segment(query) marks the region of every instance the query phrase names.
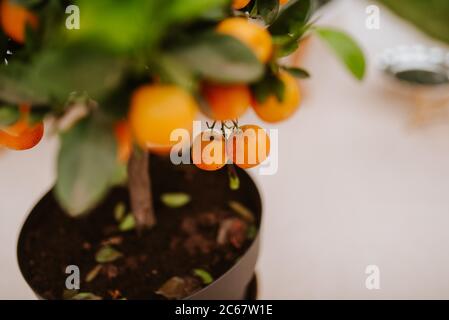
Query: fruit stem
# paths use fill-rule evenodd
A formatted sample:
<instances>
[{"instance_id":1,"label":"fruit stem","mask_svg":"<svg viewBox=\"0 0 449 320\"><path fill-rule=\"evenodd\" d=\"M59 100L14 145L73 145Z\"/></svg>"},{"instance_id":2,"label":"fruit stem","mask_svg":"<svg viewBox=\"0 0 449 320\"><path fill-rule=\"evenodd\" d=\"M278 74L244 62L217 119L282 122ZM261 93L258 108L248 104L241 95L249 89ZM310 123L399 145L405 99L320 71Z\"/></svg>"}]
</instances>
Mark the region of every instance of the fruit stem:
<instances>
[{"instance_id":1,"label":"fruit stem","mask_svg":"<svg viewBox=\"0 0 449 320\"><path fill-rule=\"evenodd\" d=\"M135 219L137 231L140 233L145 230L153 228L156 224L156 218L153 205L153 201L151 185L150 171L149 166L150 156L148 152L139 150L134 148L128 163L128 185L131 203L131 208Z\"/></svg>"}]
</instances>

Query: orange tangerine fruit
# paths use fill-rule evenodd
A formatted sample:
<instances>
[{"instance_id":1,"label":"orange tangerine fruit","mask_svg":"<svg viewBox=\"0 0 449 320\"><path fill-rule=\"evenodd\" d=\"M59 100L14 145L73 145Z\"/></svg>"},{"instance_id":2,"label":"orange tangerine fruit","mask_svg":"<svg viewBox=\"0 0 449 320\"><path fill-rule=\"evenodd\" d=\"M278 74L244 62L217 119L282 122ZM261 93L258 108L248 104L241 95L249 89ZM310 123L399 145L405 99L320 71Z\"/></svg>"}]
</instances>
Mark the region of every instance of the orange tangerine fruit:
<instances>
[{"instance_id":1,"label":"orange tangerine fruit","mask_svg":"<svg viewBox=\"0 0 449 320\"><path fill-rule=\"evenodd\" d=\"M287 119L293 115L299 108L301 100L301 95L298 84L295 78L287 72L282 71L279 76L284 85L285 88L283 101L280 101L274 94L268 97L264 102L260 103L254 98L252 106L257 115L264 121L270 123L276 123Z\"/></svg>"},{"instance_id":2,"label":"orange tangerine fruit","mask_svg":"<svg viewBox=\"0 0 449 320\"><path fill-rule=\"evenodd\" d=\"M250 48L259 60L263 63L269 62L273 52L273 45L270 33L263 27L252 22L245 18L234 17L232 18L228 18L222 21L217 27L217 32L231 36L239 40Z\"/></svg>"},{"instance_id":3,"label":"orange tangerine fruit","mask_svg":"<svg viewBox=\"0 0 449 320\"><path fill-rule=\"evenodd\" d=\"M37 16L22 6L14 3L9 0L1 0L0 7L0 22L3 29L6 35L7 35L15 41L22 44L25 42L26 32L27 24L33 28L37 28L38 24L38 20Z\"/></svg>"},{"instance_id":4,"label":"orange tangerine fruit","mask_svg":"<svg viewBox=\"0 0 449 320\"><path fill-rule=\"evenodd\" d=\"M257 166L267 159L270 153L270 139L265 130L256 125L245 125L231 135L227 142L227 152L228 156L233 162L233 163L241 168L246 169L252 168Z\"/></svg>"},{"instance_id":5,"label":"orange tangerine fruit","mask_svg":"<svg viewBox=\"0 0 449 320\"><path fill-rule=\"evenodd\" d=\"M196 114L198 109L198 105L190 93L182 88L174 85L151 84L142 86L132 94L129 118L129 122L133 136L136 141L141 147L157 153L166 153L170 152L171 147L175 145L177 141L171 141L171 135L174 130L181 129L191 132Z\"/></svg>"},{"instance_id":6,"label":"orange tangerine fruit","mask_svg":"<svg viewBox=\"0 0 449 320\"><path fill-rule=\"evenodd\" d=\"M251 104L251 93L247 85L227 85L205 84L202 89L203 95L211 110L211 117L215 120L228 120L237 119L245 113Z\"/></svg>"}]
</instances>

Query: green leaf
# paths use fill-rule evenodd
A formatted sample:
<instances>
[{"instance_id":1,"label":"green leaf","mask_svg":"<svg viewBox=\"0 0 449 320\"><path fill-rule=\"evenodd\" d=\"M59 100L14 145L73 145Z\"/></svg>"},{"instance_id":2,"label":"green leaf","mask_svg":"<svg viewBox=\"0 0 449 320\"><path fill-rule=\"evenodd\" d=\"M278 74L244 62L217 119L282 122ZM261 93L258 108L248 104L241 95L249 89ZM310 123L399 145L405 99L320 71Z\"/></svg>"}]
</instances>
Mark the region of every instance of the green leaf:
<instances>
[{"instance_id":1,"label":"green leaf","mask_svg":"<svg viewBox=\"0 0 449 320\"><path fill-rule=\"evenodd\" d=\"M77 294L70 299L75 300L102 300L102 298L101 297L96 295L92 293L79 293Z\"/></svg>"},{"instance_id":2,"label":"green leaf","mask_svg":"<svg viewBox=\"0 0 449 320\"><path fill-rule=\"evenodd\" d=\"M4 106L0 106L0 127L5 126L9 126L17 122L18 121L20 117L20 113L18 108L14 106L10 106L6 105Z\"/></svg>"},{"instance_id":3,"label":"green leaf","mask_svg":"<svg viewBox=\"0 0 449 320\"><path fill-rule=\"evenodd\" d=\"M256 4L258 13L262 18L265 22L268 25L272 24L276 19L279 13L280 5L279 0L256 0Z\"/></svg>"},{"instance_id":4,"label":"green leaf","mask_svg":"<svg viewBox=\"0 0 449 320\"><path fill-rule=\"evenodd\" d=\"M86 41L106 44L110 52L133 53L137 50L150 53L173 24L185 23L208 12L228 4L228 0L154 0L150 1L134 0L121 1L101 0L77 0L81 14L81 29L74 32L70 30L66 30L66 37L75 42Z\"/></svg>"},{"instance_id":5,"label":"green leaf","mask_svg":"<svg viewBox=\"0 0 449 320\"><path fill-rule=\"evenodd\" d=\"M123 257L123 254L112 247L108 245L103 247L97 252L95 258L98 263L107 263L115 261Z\"/></svg>"},{"instance_id":6,"label":"green leaf","mask_svg":"<svg viewBox=\"0 0 449 320\"><path fill-rule=\"evenodd\" d=\"M136 225L135 219L133 215L132 214L128 214L122 221L119 226L119 230L123 232L126 232L134 229Z\"/></svg>"},{"instance_id":7,"label":"green leaf","mask_svg":"<svg viewBox=\"0 0 449 320\"><path fill-rule=\"evenodd\" d=\"M186 65L182 64L179 60L175 59L168 54L163 54L158 56L156 64L159 70L160 78L161 82L171 83L182 87L189 91L193 92L197 89L197 85L193 72Z\"/></svg>"},{"instance_id":8,"label":"green leaf","mask_svg":"<svg viewBox=\"0 0 449 320\"><path fill-rule=\"evenodd\" d=\"M313 11L312 0L290 0L289 3L282 8L281 12L276 20L269 28L270 33L275 36L283 36L288 35L292 36L297 41L302 35L304 31L308 21Z\"/></svg>"},{"instance_id":9,"label":"green leaf","mask_svg":"<svg viewBox=\"0 0 449 320\"><path fill-rule=\"evenodd\" d=\"M365 58L363 52L356 42L348 35L341 31L329 28L324 28L320 27L315 29L320 38L328 44L348 69L357 79L361 80L364 78L366 65Z\"/></svg>"},{"instance_id":10,"label":"green leaf","mask_svg":"<svg viewBox=\"0 0 449 320\"><path fill-rule=\"evenodd\" d=\"M33 61L28 67L24 83L35 91L44 93L46 96L50 96L64 103L72 92L86 93L96 101L113 90L116 89L122 79L127 63L124 59L110 54L99 46L95 47L86 45L78 45L65 48L58 50L54 50L50 48L35 55Z\"/></svg>"},{"instance_id":11,"label":"green leaf","mask_svg":"<svg viewBox=\"0 0 449 320\"><path fill-rule=\"evenodd\" d=\"M283 101L285 94L285 84L281 79L271 72L267 72L264 78L260 81L251 86L251 88L256 99L260 103L265 102L267 98L273 95L280 101Z\"/></svg>"},{"instance_id":12,"label":"green leaf","mask_svg":"<svg viewBox=\"0 0 449 320\"><path fill-rule=\"evenodd\" d=\"M179 59L180 62L189 67L193 71L210 80L223 83L242 83L255 82L263 76L264 71L264 67L251 50L244 44L231 36L209 32L191 39L187 42L173 50L173 57Z\"/></svg>"},{"instance_id":13,"label":"green leaf","mask_svg":"<svg viewBox=\"0 0 449 320\"><path fill-rule=\"evenodd\" d=\"M283 67L284 70L288 72L293 76L300 79L310 78L310 76L309 72L304 69L295 67Z\"/></svg>"},{"instance_id":14,"label":"green leaf","mask_svg":"<svg viewBox=\"0 0 449 320\"><path fill-rule=\"evenodd\" d=\"M185 193L166 193L161 196L161 200L167 207L174 208L179 208L184 206L189 203L191 200L191 196Z\"/></svg>"},{"instance_id":15,"label":"green leaf","mask_svg":"<svg viewBox=\"0 0 449 320\"><path fill-rule=\"evenodd\" d=\"M290 35L283 35L281 36L274 36L273 38L273 42L276 49L275 50L276 57L280 58L288 56L293 53L297 50L299 46L299 40Z\"/></svg>"},{"instance_id":16,"label":"green leaf","mask_svg":"<svg viewBox=\"0 0 449 320\"><path fill-rule=\"evenodd\" d=\"M203 284L207 285L211 284L214 280L210 273L202 269L194 269L193 271L194 275L198 277L202 280Z\"/></svg>"},{"instance_id":17,"label":"green leaf","mask_svg":"<svg viewBox=\"0 0 449 320\"><path fill-rule=\"evenodd\" d=\"M82 120L67 132L62 135L62 142L58 157L57 180L55 188L55 195L62 207L72 216L78 216L85 213L89 210L96 206L99 201L103 199L111 185L111 181L117 166L116 155L116 143L111 125L91 117Z\"/></svg>"},{"instance_id":18,"label":"green leaf","mask_svg":"<svg viewBox=\"0 0 449 320\"><path fill-rule=\"evenodd\" d=\"M186 297L190 295L199 289L200 289L200 283L196 284L191 281L187 277L186 279L179 277L175 276L166 281L156 292L156 294L161 295L168 299L181 299Z\"/></svg>"}]
</instances>

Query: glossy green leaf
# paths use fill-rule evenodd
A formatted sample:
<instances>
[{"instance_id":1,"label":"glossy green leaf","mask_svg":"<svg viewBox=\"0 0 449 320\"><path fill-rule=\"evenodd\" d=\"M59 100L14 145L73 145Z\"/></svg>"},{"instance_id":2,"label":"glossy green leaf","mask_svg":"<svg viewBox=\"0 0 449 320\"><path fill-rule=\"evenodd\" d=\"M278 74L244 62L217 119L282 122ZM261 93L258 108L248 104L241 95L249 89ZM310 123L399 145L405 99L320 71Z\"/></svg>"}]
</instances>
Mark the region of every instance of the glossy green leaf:
<instances>
[{"instance_id":1,"label":"glossy green leaf","mask_svg":"<svg viewBox=\"0 0 449 320\"><path fill-rule=\"evenodd\" d=\"M264 67L250 49L240 41L230 36L211 32L191 39L186 43L173 50L172 56L187 66L193 71L210 80L225 83L244 83L256 81L262 77L264 72Z\"/></svg>"},{"instance_id":2,"label":"glossy green leaf","mask_svg":"<svg viewBox=\"0 0 449 320\"><path fill-rule=\"evenodd\" d=\"M57 178L57 182L55 188L55 194L60 203L67 212L73 216L78 216L85 213L96 205L106 194L112 183L112 178L116 169L117 164L116 157L116 142L112 133L112 129L108 124L93 118L88 118L81 121L67 132L62 135L62 141L58 159Z\"/></svg>"},{"instance_id":3,"label":"glossy green leaf","mask_svg":"<svg viewBox=\"0 0 449 320\"><path fill-rule=\"evenodd\" d=\"M292 75L297 78L302 79L310 78L310 75L308 71L304 69L296 67L283 67L283 69Z\"/></svg>"},{"instance_id":4,"label":"glossy green leaf","mask_svg":"<svg viewBox=\"0 0 449 320\"><path fill-rule=\"evenodd\" d=\"M256 0L256 4L258 13L262 18L265 22L268 25L272 24L276 19L279 13L280 5L279 0Z\"/></svg>"},{"instance_id":5,"label":"glossy green leaf","mask_svg":"<svg viewBox=\"0 0 449 320\"><path fill-rule=\"evenodd\" d=\"M364 54L360 47L358 45L350 36L345 33L341 31L329 28L324 28L320 27L315 29L320 38L329 45L331 49L335 52L338 58L344 63L347 68L357 79L361 80L364 78L366 65Z\"/></svg>"},{"instance_id":6,"label":"glossy green leaf","mask_svg":"<svg viewBox=\"0 0 449 320\"><path fill-rule=\"evenodd\" d=\"M290 0L289 3L282 8L281 12L276 20L269 28L270 33L275 36L283 36L288 35L292 36L296 40L298 40L304 31L308 21L311 16L313 10L312 1L310 0Z\"/></svg>"}]
</instances>

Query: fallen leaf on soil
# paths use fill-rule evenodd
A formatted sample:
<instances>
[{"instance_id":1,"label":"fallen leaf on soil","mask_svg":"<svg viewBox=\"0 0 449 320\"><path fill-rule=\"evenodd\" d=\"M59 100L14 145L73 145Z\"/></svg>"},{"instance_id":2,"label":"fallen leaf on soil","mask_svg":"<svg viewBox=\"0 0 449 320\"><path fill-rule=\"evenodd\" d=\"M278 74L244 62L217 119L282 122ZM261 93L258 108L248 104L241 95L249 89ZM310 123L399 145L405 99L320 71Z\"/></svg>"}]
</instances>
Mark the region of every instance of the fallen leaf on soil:
<instances>
[{"instance_id":1,"label":"fallen leaf on soil","mask_svg":"<svg viewBox=\"0 0 449 320\"><path fill-rule=\"evenodd\" d=\"M134 216L132 214L128 214L121 222L119 226L119 230L123 232L129 231L134 229L136 225Z\"/></svg>"},{"instance_id":2,"label":"fallen leaf on soil","mask_svg":"<svg viewBox=\"0 0 449 320\"><path fill-rule=\"evenodd\" d=\"M102 297L100 297L94 294L90 293L79 293L77 294L70 299L75 300L102 300Z\"/></svg>"},{"instance_id":3,"label":"fallen leaf on soil","mask_svg":"<svg viewBox=\"0 0 449 320\"><path fill-rule=\"evenodd\" d=\"M105 263L112 262L124 256L123 255L123 254L112 247L108 245L103 247L102 247L97 253L95 258L98 263Z\"/></svg>"},{"instance_id":4,"label":"fallen leaf on soil","mask_svg":"<svg viewBox=\"0 0 449 320\"><path fill-rule=\"evenodd\" d=\"M86 282L88 283L94 280L97 276L101 270L102 269L102 265L96 265L87 275L85 279Z\"/></svg>"},{"instance_id":5,"label":"fallen leaf on soil","mask_svg":"<svg viewBox=\"0 0 449 320\"><path fill-rule=\"evenodd\" d=\"M125 217L126 211L126 207L124 203L122 202L118 202L120 203L117 203L114 209L114 217L117 222L121 222L124 217Z\"/></svg>"},{"instance_id":6,"label":"fallen leaf on soil","mask_svg":"<svg viewBox=\"0 0 449 320\"><path fill-rule=\"evenodd\" d=\"M161 200L167 207L174 208L179 208L184 206L189 203L191 200L191 196L185 193L166 193L161 196Z\"/></svg>"},{"instance_id":7,"label":"fallen leaf on soil","mask_svg":"<svg viewBox=\"0 0 449 320\"><path fill-rule=\"evenodd\" d=\"M194 269L193 271L194 275L200 278L205 285L211 284L214 280L210 273L206 271L203 269Z\"/></svg>"},{"instance_id":8,"label":"fallen leaf on soil","mask_svg":"<svg viewBox=\"0 0 449 320\"><path fill-rule=\"evenodd\" d=\"M155 293L161 295L170 300L175 299L181 299L186 297L192 294L196 291L201 288L200 284L198 280L192 277L187 277L183 278L179 277L171 277L168 281L164 283L162 287L158 289Z\"/></svg>"},{"instance_id":9,"label":"fallen leaf on soil","mask_svg":"<svg viewBox=\"0 0 449 320\"><path fill-rule=\"evenodd\" d=\"M63 292L63 296L62 296L64 300L69 300L73 298L74 296L78 294L78 290L73 290L65 289Z\"/></svg>"},{"instance_id":10,"label":"fallen leaf on soil","mask_svg":"<svg viewBox=\"0 0 449 320\"><path fill-rule=\"evenodd\" d=\"M244 219L249 222L253 223L255 220L255 218L253 212L245 206L239 202L237 201L232 200L228 202L229 207L242 217Z\"/></svg>"}]
</instances>

